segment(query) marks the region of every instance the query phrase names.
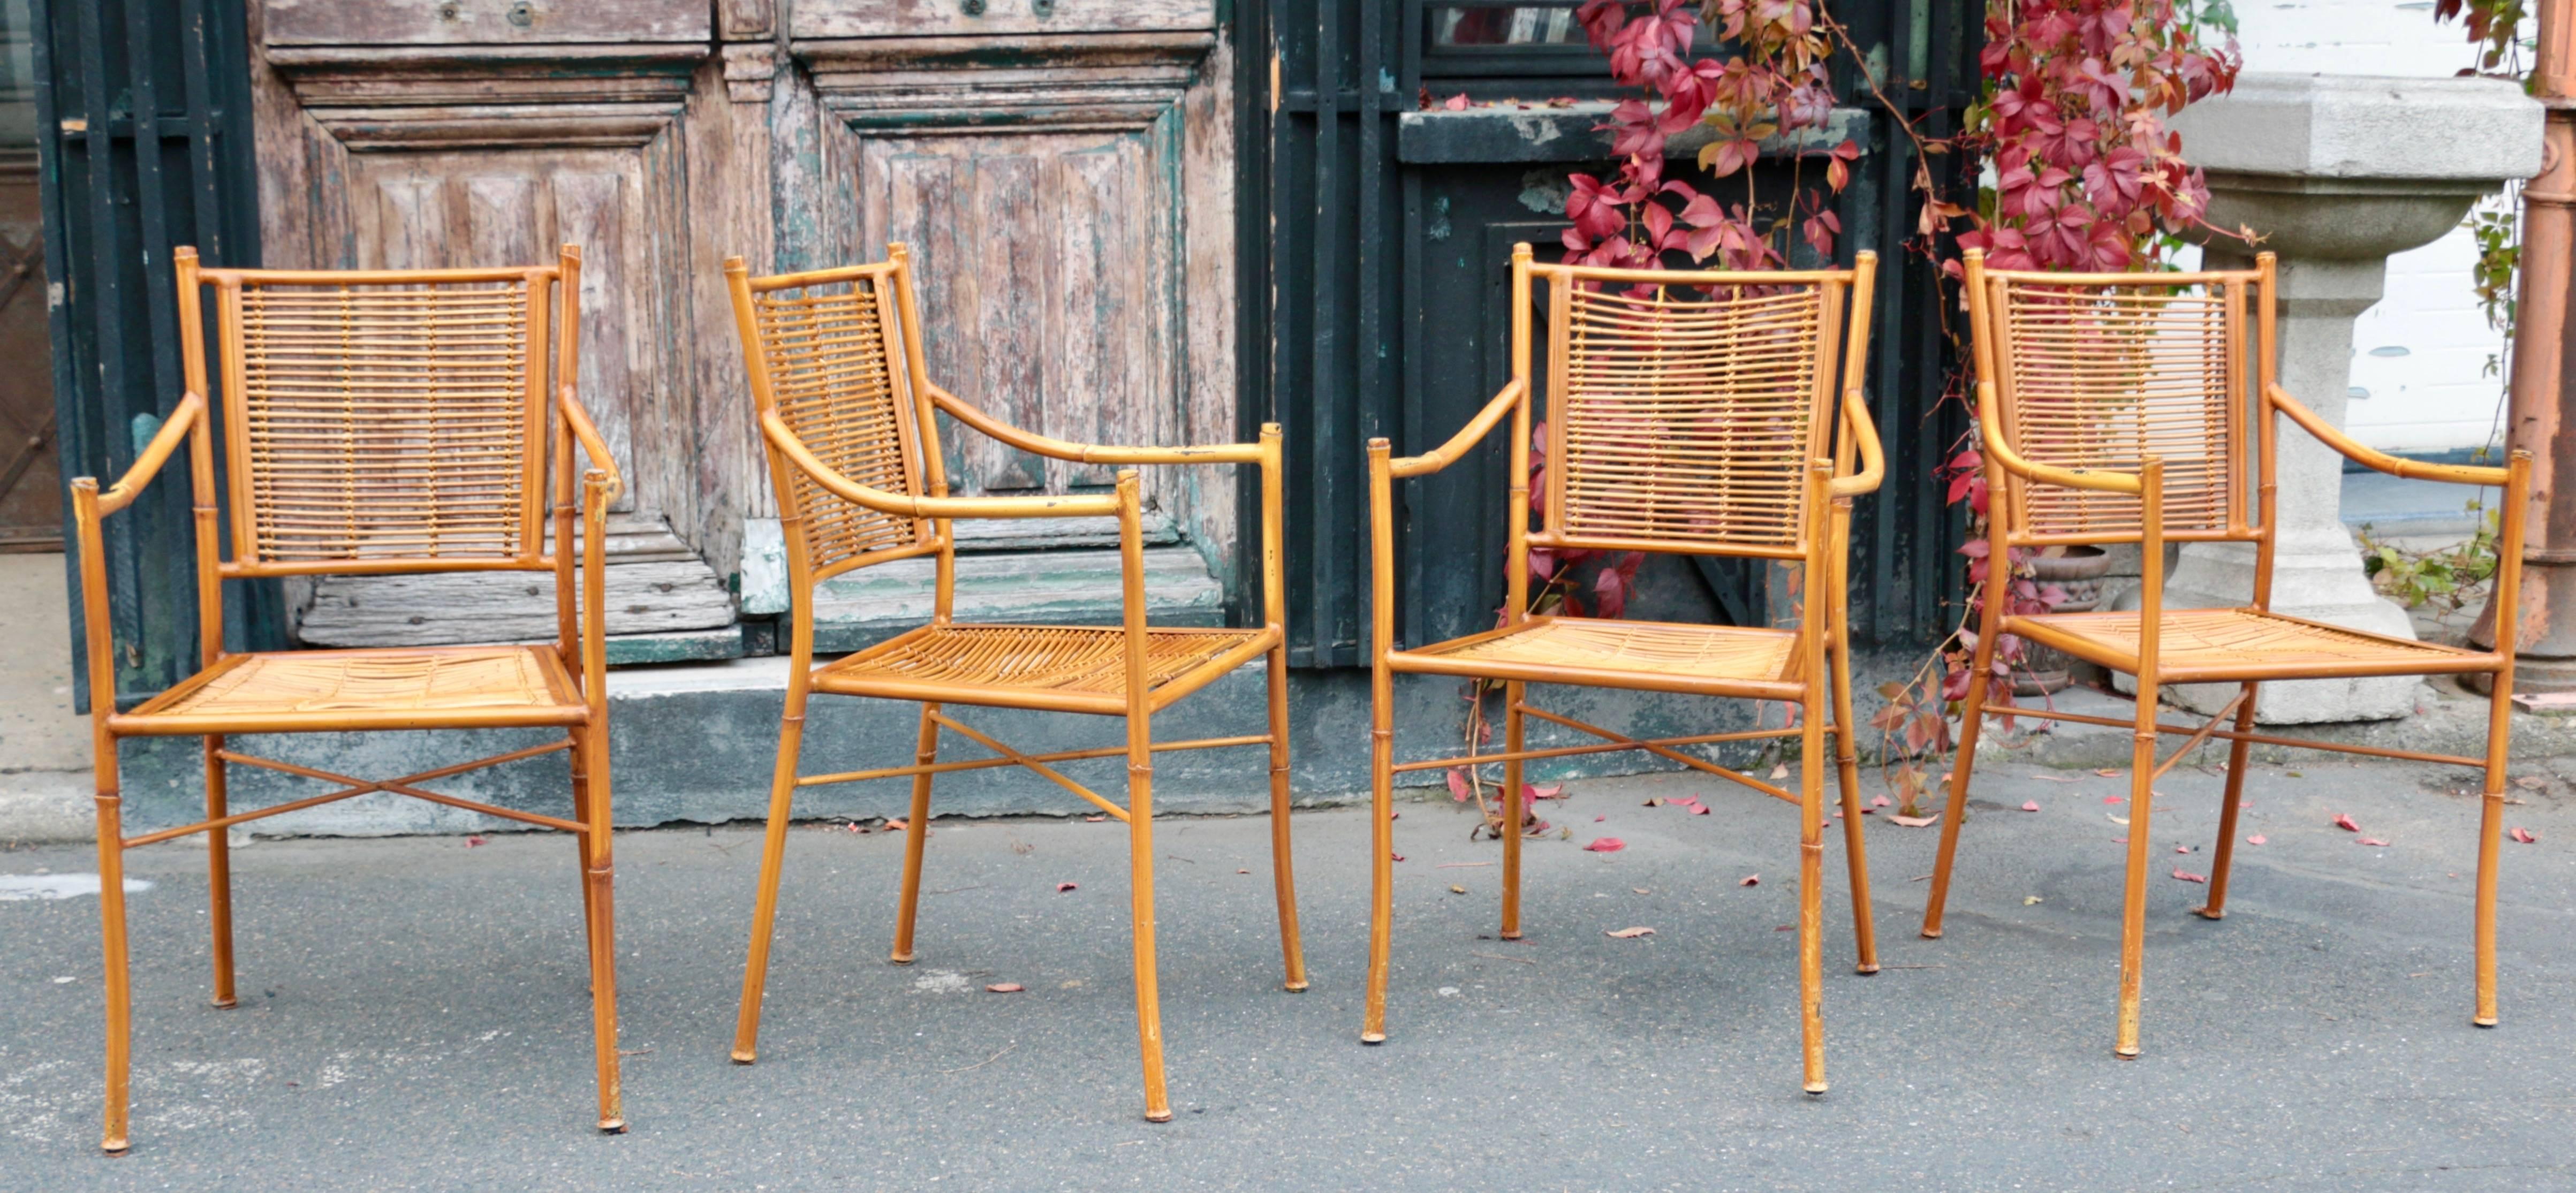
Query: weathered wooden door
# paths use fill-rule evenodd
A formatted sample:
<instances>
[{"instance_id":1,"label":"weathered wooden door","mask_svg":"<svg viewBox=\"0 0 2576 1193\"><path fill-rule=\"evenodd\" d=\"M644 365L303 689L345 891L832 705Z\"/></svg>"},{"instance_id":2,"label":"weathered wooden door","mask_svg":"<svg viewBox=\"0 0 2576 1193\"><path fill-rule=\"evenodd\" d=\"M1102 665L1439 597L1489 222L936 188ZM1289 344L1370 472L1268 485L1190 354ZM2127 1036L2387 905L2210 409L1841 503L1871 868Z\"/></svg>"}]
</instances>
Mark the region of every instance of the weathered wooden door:
<instances>
[{"instance_id":1,"label":"weathered wooden door","mask_svg":"<svg viewBox=\"0 0 2576 1193\"><path fill-rule=\"evenodd\" d=\"M1109 443L1215 442L1249 432L1235 418L1233 55L1212 0L799 0L783 15L772 122L777 261L788 269L881 259L890 241L911 247L922 287L924 347L935 380L1001 418L1060 438ZM1147 472L1160 565L1193 577L1159 591L1192 607L1164 612L1213 618L1236 535L1233 475L1200 469ZM978 527L976 568L1026 585L1052 616L1115 619L1115 561L1094 532L1025 523ZM1112 469L1041 459L952 426L942 436L953 488L964 493L1069 492L1112 485ZM855 625L899 598L854 588L839 605ZM754 583L747 561L746 608L783 604L783 591ZM1091 592L1096 608L1068 608L1066 591ZM997 597L982 613L1009 617L1014 607Z\"/></svg>"},{"instance_id":2,"label":"weathered wooden door","mask_svg":"<svg viewBox=\"0 0 2576 1193\"><path fill-rule=\"evenodd\" d=\"M732 550L725 502L701 476L700 382L704 356L731 365L723 341L696 330L696 275L713 269L717 212L693 209L691 155L720 160L697 118L706 91L722 92L707 0L251 0L266 264L275 267L414 268L550 261L561 242L584 249L580 392L628 480L613 531L609 630L626 635L720 630L734 623L732 604L708 558ZM335 578L317 586L299 624L300 637L316 645L422 643L548 632L551 589L536 584L496 609L493 585L470 576L431 579ZM664 653L730 653L721 642L678 646L665 638Z\"/></svg>"},{"instance_id":3,"label":"weathered wooden door","mask_svg":"<svg viewBox=\"0 0 2576 1193\"><path fill-rule=\"evenodd\" d=\"M912 245L924 285L925 346L936 378L1013 423L1070 439L1123 443L1208 441L1235 437L1232 62L1214 0L299 0L250 0L268 264L367 268L543 258L567 239L585 247L583 393L631 480L611 575L611 631L681 631L732 621L731 586L749 615L783 612L773 501L753 427L719 262L738 253L763 272L882 259L890 240ZM317 590L300 625L306 642L427 641L489 632L491 611L420 588L336 579ZM1217 470L1161 470L1146 481L1161 551L1196 568L1184 598L1211 619L1235 534L1235 477ZM1083 527L978 526L982 564L1054 602L1104 576L1097 614L1115 618L1114 560ZM966 493L1065 492L1111 485L1110 470L1041 460L954 429L944 438L954 489ZM862 621L902 605L873 593L854 597Z\"/></svg>"},{"instance_id":4,"label":"weathered wooden door","mask_svg":"<svg viewBox=\"0 0 2576 1193\"><path fill-rule=\"evenodd\" d=\"M62 486L57 456L42 231L38 196L34 81L28 71L31 29L25 2L0 4L0 360L12 363L0 373L0 551L61 549Z\"/></svg>"}]
</instances>

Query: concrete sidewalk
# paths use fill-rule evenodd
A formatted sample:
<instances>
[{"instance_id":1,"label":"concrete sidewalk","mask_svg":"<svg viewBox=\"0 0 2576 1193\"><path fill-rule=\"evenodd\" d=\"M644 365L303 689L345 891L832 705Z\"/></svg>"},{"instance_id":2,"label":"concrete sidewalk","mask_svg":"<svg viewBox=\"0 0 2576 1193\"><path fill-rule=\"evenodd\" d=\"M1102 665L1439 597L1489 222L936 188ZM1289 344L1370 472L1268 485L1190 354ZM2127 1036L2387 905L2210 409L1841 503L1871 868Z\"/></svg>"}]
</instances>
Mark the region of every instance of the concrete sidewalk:
<instances>
[{"instance_id":1,"label":"concrete sidewalk","mask_svg":"<svg viewBox=\"0 0 2576 1193\"><path fill-rule=\"evenodd\" d=\"M2509 819L2540 839L2505 847L2501 1028L2470 1027L2469 901L2476 808L2465 773L2321 759L2256 772L2229 918L2190 917L2206 888L2163 876L2206 869L2218 776L2183 767L2156 818L2143 1060L2111 1059L2124 779L2000 762L1982 780L1944 941L1914 935L1935 833L1870 823L1884 973L1854 976L1839 843L1826 849L1830 1096L1799 1094L1794 949L1795 813L1679 776L1581 781L1545 814L1573 836L1531 846L1525 943L1493 942L1496 846L1465 841L1470 819L1444 800L1403 806L1391 1042L1358 1045L1368 847L1362 812L1325 810L1296 817L1312 992L1280 992L1262 818L1172 819L1157 826L1163 991L1177 1122L1141 1122L1124 916L1126 832L1113 821L939 822L915 967L885 963L900 840L821 826L795 832L760 1065L726 1061L758 844L746 827L631 832L617 840L628 1135L594 1134L573 846L559 836L263 841L235 855L242 1007L206 1008L202 851L167 845L132 855L137 1001L135 1151L98 1156L98 906L90 896L0 903L0 1185L15 1189L799 1189L908 1188L2541 1190L2574 1186L2575 826L2563 780L2535 771ZM92 871L84 847L0 852L0 874ZM1679 793L1711 798L1709 817L1640 802ZM2340 812L2393 845L2372 849L2329 823ZM1611 855L1578 848L1596 835L1629 842Z\"/></svg>"}]
</instances>

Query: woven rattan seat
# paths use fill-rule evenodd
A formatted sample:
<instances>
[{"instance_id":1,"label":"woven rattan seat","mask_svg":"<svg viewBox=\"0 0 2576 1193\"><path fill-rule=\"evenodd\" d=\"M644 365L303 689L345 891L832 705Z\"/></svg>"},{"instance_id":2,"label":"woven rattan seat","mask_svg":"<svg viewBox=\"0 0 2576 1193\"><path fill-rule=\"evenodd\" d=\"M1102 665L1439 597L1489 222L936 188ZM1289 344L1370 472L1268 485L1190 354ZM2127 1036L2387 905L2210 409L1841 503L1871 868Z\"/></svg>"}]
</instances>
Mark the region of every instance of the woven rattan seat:
<instances>
[{"instance_id":1,"label":"woven rattan seat","mask_svg":"<svg viewBox=\"0 0 2576 1193\"><path fill-rule=\"evenodd\" d=\"M2429 674L2487 669L2492 656L2433 643L2393 638L2249 608L2165 610L2159 618L2159 674L2169 682L2205 682L2271 675L2286 666L2333 665L2343 674ZM2129 611L2031 615L2007 619L2010 629L2092 662L2131 671L2136 668L2141 614Z\"/></svg>"},{"instance_id":2,"label":"woven rattan seat","mask_svg":"<svg viewBox=\"0 0 2576 1193\"><path fill-rule=\"evenodd\" d=\"M1128 682L1125 634L1121 627L1070 627L985 624L927 625L818 669L813 674L814 690L839 694L1027 707L1058 707L1117 714L1125 712ZM1250 647L1263 636L1256 630L1151 628L1147 632L1148 689L1158 701L1198 686L1215 675L1192 676L1231 651Z\"/></svg>"},{"instance_id":3,"label":"woven rattan seat","mask_svg":"<svg viewBox=\"0 0 2576 1193\"><path fill-rule=\"evenodd\" d=\"M273 730L307 719L317 728L413 728L569 725L581 722L584 710L576 685L551 646L370 649L239 654L117 719L118 732L141 735Z\"/></svg>"},{"instance_id":4,"label":"woven rattan seat","mask_svg":"<svg viewBox=\"0 0 2576 1193\"><path fill-rule=\"evenodd\" d=\"M1575 674L1613 674L1639 687L1673 691L1771 694L1772 687L1791 697L1799 690L1796 632L1784 629L1622 621L1555 616L1535 617L1515 626L1390 654L1392 669L1540 682L1561 681Z\"/></svg>"}]
</instances>

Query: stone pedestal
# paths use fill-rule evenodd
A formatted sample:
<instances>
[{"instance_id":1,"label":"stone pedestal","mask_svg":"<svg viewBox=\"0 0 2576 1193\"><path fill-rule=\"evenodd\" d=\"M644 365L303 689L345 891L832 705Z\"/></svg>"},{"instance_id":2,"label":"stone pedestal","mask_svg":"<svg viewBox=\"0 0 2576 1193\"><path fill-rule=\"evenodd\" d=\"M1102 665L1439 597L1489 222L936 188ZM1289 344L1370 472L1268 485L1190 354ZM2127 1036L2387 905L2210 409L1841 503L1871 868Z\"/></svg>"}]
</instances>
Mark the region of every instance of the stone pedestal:
<instances>
[{"instance_id":1,"label":"stone pedestal","mask_svg":"<svg viewBox=\"0 0 2576 1193\"><path fill-rule=\"evenodd\" d=\"M2197 104L2174 119L2188 157L2207 171L2212 197L2208 223L2220 228L2250 227L2279 258L2278 345L2255 345L2256 352L2277 352L2280 384L2327 421L2341 426L2348 397L2353 320L2382 297L2387 256L2432 242L2456 225L2477 197L2538 170L2542 110L2511 84L2495 80L2247 75L2231 95ZM2278 532L2271 606L2277 612L2412 639L2409 614L2372 590L2339 510L2343 457L2283 419L2277 437ZM2386 719L2412 714L2417 677L2280 682L2264 686L2256 716L2271 724ZM2238 606L2251 602L2256 554L2251 544L2189 544L2166 579L2165 603L2173 608ZM2178 685L2164 690L2169 701L2211 713L2235 695L2234 685ZM2213 237L2204 244L2207 263L2215 268L2250 268L2254 248Z\"/></svg>"}]
</instances>

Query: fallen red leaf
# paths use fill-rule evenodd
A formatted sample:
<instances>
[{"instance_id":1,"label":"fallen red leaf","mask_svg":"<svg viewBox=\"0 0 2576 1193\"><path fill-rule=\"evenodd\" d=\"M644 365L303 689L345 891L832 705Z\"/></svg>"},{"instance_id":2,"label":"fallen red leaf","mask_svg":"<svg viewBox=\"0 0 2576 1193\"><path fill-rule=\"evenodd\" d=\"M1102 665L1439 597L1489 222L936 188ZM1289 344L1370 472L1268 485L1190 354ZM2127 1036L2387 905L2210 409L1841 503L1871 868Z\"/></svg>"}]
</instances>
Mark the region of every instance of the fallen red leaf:
<instances>
[{"instance_id":1,"label":"fallen red leaf","mask_svg":"<svg viewBox=\"0 0 2576 1193\"><path fill-rule=\"evenodd\" d=\"M1399 854L1391 854L1391 860L1395 862L1402 862L1406 860L1405 855Z\"/></svg>"},{"instance_id":2,"label":"fallen red leaf","mask_svg":"<svg viewBox=\"0 0 2576 1193\"><path fill-rule=\"evenodd\" d=\"M908 822L903 818L888 818L885 824L886 829L890 831L908 831Z\"/></svg>"},{"instance_id":3,"label":"fallen red leaf","mask_svg":"<svg viewBox=\"0 0 2576 1193\"><path fill-rule=\"evenodd\" d=\"M2027 801L2021 806L2021 810L2028 812L2037 812L2041 810L2039 804L2035 801Z\"/></svg>"},{"instance_id":4,"label":"fallen red leaf","mask_svg":"<svg viewBox=\"0 0 2576 1193\"><path fill-rule=\"evenodd\" d=\"M2125 797L2114 795L2102 797L2102 802L2107 805L2120 803Z\"/></svg>"},{"instance_id":5,"label":"fallen red leaf","mask_svg":"<svg viewBox=\"0 0 2576 1193\"><path fill-rule=\"evenodd\" d=\"M1796 925L1778 925L1773 928L1774 932L1787 932L1796 930Z\"/></svg>"},{"instance_id":6,"label":"fallen red leaf","mask_svg":"<svg viewBox=\"0 0 2576 1193\"><path fill-rule=\"evenodd\" d=\"M1602 837L1595 839L1583 848L1589 851L1605 853L1615 852L1625 848L1626 844L1622 839L1611 837Z\"/></svg>"},{"instance_id":7,"label":"fallen red leaf","mask_svg":"<svg viewBox=\"0 0 2576 1193\"><path fill-rule=\"evenodd\" d=\"M465 838L465 843L468 848L478 847L486 843L486 838L479 835L472 835Z\"/></svg>"},{"instance_id":8,"label":"fallen red leaf","mask_svg":"<svg viewBox=\"0 0 2576 1193\"><path fill-rule=\"evenodd\" d=\"M2174 852L2178 854L2188 854L2194 851L2192 846L2186 845L2178 845L2174 847Z\"/></svg>"},{"instance_id":9,"label":"fallen red leaf","mask_svg":"<svg viewBox=\"0 0 2576 1193\"><path fill-rule=\"evenodd\" d=\"M2172 872L2173 878L2187 882L2196 883L2207 883L2207 876L2177 869Z\"/></svg>"},{"instance_id":10,"label":"fallen red leaf","mask_svg":"<svg viewBox=\"0 0 2576 1193\"><path fill-rule=\"evenodd\" d=\"M1104 821L1107 817L1100 815L1085 816L1084 821L1096 823Z\"/></svg>"},{"instance_id":11,"label":"fallen red leaf","mask_svg":"<svg viewBox=\"0 0 2576 1193\"><path fill-rule=\"evenodd\" d=\"M1739 880L1739 886L1748 887L1759 885L1760 880L1758 874L1750 874Z\"/></svg>"},{"instance_id":12,"label":"fallen red leaf","mask_svg":"<svg viewBox=\"0 0 2576 1193\"><path fill-rule=\"evenodd\" d=\"M1025 988L1022 984L1013 982L989 984L985 987L988 992L1005 994L1023 992Z\"/></svg>"},{"instance_id":13,"label":"fallen red leaf","mask_svg":"<svg viewBox=\"0 0 2576 1193\"><path fill-rule=\"evenodd\" d=\"M2348 814L2337 814L2332 821L2333 825L2346 831L2358 833L2360 829L2356 821Z\"/></svg>"},{"instance_id":14,"label":"fallen red leaf","mask_svg":"<svg viewBox=\"0 0 2576 1193\"><path fill-rule=\"evenodd\" d=\"M1641 804L1645 807L1653 807L1660 806L1666 802L1661 797L1650 797Z\"/></svg>"},{"instance_id":15,"label":"fallen red leaf","mask_svg":"<svg viewBox=\"0 0 2576 1193\"><path fill-rule=\"evenodd\" d=\"M1704 805L1694 804L1690 806L1690 814L1695 815L1710 815L1711 809Z\"/></svg>"},{"instance_id":16,"label":"fallen red leaf","mask_svg":"<svg viewBox=\"0 0 2576 1193\"><path fill-rule=\"evenodd\" d=\"M1466 94L1462 92L1448 98L1443 105L1446 109L1453 111L1465 110L1469 105L1469 100Z\"/></svg>"},{"instance_id":17,"label":"fallen red leaf","mask_svg":"<svg viewBox=\"0 0 2576 1193\"><path fill-rule=\"evenodd\" d=\"M1562 799L1564 795L1564 784L1556 784L1543 787L1524 783L1524 800Z\"/></svg>"},{"instance_id":18,"label":"fallen red leaf","mask_svg":"<svg viewBox=\"0 0 2576 1193\"><path fill-rule=\"evenodd\" d=\"M1056 886L1057 893L1067 893L1078 889L1078 883L1069 882L1059 882Z\"/></svg>"},{"instance_id":19,"label":"fallen red leaf","mask_svg":"<svg viewBox=\"0 0 2576 1193\"><path fill-rule=\"evenodd\" d=\"M2390 845L2388 841L2372 837L2361 837L2357 843L2367 847L2386 847Z\"/></svg>"},{"instance_id":20,"label":"fallen red leaf","mask_svg":"<svg viewBox=\"0 0 2576 1193\"><path fill-rule=\"evenodd\" d=\"M2510 831L2511 838L2518 843L2536 843L2539 838L2538 834L2517 826Z\"/></svg>"},{"instance_id":21,"label":"fallen red leaf","mask_svg":"<svg viewBox=\"0 0 2576 1193\"><path fill-rule=\"evenodd\" d=\"M1624 939L1632 939L1655 934L1655 930L1651 927L1639 926L1635 926L1616 930L1605 930L1605 935L1613 938Z\"/></svg>"},{"instance_id":22,"label":"fallen red leaf","mask_svg":"<svg viewBox=\"0 0 2576 1193\"><path fill-rule=\"evenodd\" d=\"M1595 822L1598 823L1606 821L1606 815L1596 815Z\"/></svg>"},{"instance_id":23,"label":"fallen red leaf","mask_svg":"<svg viewBox=\"0 0 2576 1193\"><path fill-rule=\"evenodd\" d=\"M1891 806L1893 802L1890 798L1884 795L1874 797L1870 802L1872 807L1876 807L1881 808Z\"/></svg>"},{"instance_id":24,"label":"fallen red leaf","mask_svg":"<svg viewBox=\"0 0 2576 1193\"><path fill-rule=\"evenodd\" d=\"M1930 817L1914 817L1892 814L1887 817L1888 822L1905 827L1912 827L1917 828L1930 826L1936 823L1938 819L1938 815Z\"/></svg>"},{"instance_id":25,"label":"fallen red leaf","mask_svg":"<svg viewBox=\"0 0 2576 1193\"><path fill-rule=\"evenodd\" d=\"M2250 845L2259 846L2263 845L2267 843L2267 839L2264 835L2258 834L2246 837L2246 843Z\"/></svg>"},{"instance_id":26,"label":"fallen red leaf","mask_svg":"<svg viewBox=\"0 0 2576 1193\"><path fill-rule=\"evenodd\" d=\"M2095 770L2093 773L2099 776L2106 777L2119 777L2123 772L2117 769L2109 768L2101 768Z\"/></svg>"}]
</instances>

